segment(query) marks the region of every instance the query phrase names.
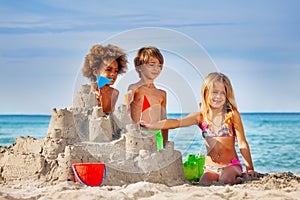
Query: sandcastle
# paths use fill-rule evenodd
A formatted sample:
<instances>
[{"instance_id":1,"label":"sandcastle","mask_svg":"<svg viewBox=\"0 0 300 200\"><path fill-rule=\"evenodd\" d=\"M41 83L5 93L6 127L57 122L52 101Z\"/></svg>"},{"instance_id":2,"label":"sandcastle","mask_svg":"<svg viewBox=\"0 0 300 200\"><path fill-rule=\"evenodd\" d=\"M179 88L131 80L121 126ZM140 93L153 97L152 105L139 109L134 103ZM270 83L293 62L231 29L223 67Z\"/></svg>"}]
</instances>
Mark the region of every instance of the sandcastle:
<instances>
[{"instance_id":1,"label":"sandcastle","mask_svg":"<svg viewBox=\"0 0 300 200\"><path fill-rule=\"evenodd\" d=\"M126 105L119 105L113 113L107 114L103 113L102 108L97 106L97 102L94 94L90 92L90 85L83 85L78 93L74 95L72 106L70 109L53 110L46 137L42 139L35 139L31 137L21 137L17 138L14 144L9 147L0 147L0 182L28 179L44 181L47 185L63 181L74 180L74 176L70 166L74 163L105 163L107 167L107 174L106 185L122 185L142 181L146 181L156 183L162 183L170 186L182 184L185 180L182 163L182 154L178 151L174 150L174 143L169 141L163 149L157 152L156 139L155 134L147 133L146 135L137 125L133 124L128 114Z\"/></svg>"}]
</instances>

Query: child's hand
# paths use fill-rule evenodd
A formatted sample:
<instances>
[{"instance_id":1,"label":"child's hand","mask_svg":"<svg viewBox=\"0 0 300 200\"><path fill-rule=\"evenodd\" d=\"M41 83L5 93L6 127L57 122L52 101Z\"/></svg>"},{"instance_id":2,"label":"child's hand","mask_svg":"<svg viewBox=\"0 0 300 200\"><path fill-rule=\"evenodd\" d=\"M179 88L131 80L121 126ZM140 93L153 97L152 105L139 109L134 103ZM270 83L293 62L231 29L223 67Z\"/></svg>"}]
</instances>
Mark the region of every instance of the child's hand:
<instances>
[{"instance_id":1,"label":"child's hand","mask_svg":"<svg viewBox=\"0 0 300 200\"><path fill-rule=\"evenodd\" d=\"M258 177L258 173L256 171L252 170L247 170L247 175L250 177Z\"/></svg>"},{"instance_id":2,"label":"child's hand","mask_svg":"<svg viewBox=\"0 0 300 200\"><path fill-rule=\"evenodd\" d=\"M148 124L150 123L146 124L144 121L140 121L139 120L138 125L140 125L140 127L147 129L153 130L152 124Z\"/></svg>"},{"instance_id":3,"label":"child's hand","mask_svg":"<svg viewBox=\"0 0 300 200\"><path fill-rule=\"evenodd\" d=\"M138 125L142 126L140 127L148 128L149 124L145 124L145 122L141 120L141 121L138 122Z\"/></svg>"}]
</instances>

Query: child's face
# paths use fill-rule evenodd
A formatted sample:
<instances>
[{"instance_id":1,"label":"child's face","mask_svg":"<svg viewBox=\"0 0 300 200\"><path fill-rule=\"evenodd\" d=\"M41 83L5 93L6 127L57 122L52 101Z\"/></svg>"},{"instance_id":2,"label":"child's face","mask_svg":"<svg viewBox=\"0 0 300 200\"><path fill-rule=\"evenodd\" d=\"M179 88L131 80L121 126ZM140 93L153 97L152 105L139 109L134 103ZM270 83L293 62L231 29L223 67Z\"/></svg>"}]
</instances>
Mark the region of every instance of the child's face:
<instances>
[{"instance_id":1,"label":"child's face","mask_svg":"<svg viewBox=\"0 0 300 200\"><path fill-rule=\"evenodd\" d=\"M226 102L226 92L225 87L223 83L219 81L218 81L214 83L212 92L210 96L210 106L215 109L223 109L223 107Z\"/></svg>"},{"instance_id":2,"label":"child's face","mask_svg":"<svg viewBox=\"0 0 300 200\"><path fill-rule=\"evenodd\" d=\"M151 56L146 64L143 64L140 69L141 69L141 77L148 78L146 79L154 80L160 73L162 69L162 66L157 58Z\"/></svg>"},{"instance_id":3,"label":"child's face","mask_svg":"<svg viewBox=\"0 0 300 200\"><path fill-rule=\"evenodd\" d=\"M96 74L97 74L104 77L112 79L112 81L107 85L113 85L117 78L118 72L118 64L116 60L112 59L105 59L100 66L99 69L96 70Z\"/></svg>"}]
</instances>

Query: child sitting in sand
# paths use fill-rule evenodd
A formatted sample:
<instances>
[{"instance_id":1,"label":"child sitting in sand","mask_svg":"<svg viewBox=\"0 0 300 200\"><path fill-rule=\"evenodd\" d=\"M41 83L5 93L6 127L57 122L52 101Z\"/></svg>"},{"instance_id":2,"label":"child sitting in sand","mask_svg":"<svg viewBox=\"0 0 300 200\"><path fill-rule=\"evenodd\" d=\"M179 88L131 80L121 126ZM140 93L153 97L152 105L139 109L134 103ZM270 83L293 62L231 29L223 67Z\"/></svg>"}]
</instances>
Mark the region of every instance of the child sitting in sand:
<instances>
[{"instance_id":1,"label":"child sitting in sand","mask_svg":"<svg viewBox=\"0 0 300 200\"><path fill-rule=\"evenodd\" d=\"M98 102L98 106L101 106L104 113L109 113L113 111L119 94L118 90L111 87L116 80L118 75L126 72L127 66L127 58L125 53L119 47L109 44L107 46L103 46L99 44L92 46L89 53L85 58L84 67L83 65L82 72L84 76L90 79L91 83L91 89L96 95ZM96 75L111 79L111 81L99 89L98 87Z\"/></svg>"},{"instance_id":2,"label":"child sitting in sand","mask_svg":"<svg viewBox=\"0 0 300 200\"><path fill-rule=\"evenodd\" d=\"M202 94L201 111L199 112L193 113L183 118L177 119L168 119L153 123L148 125L145 121L140 124L150 129L170 129L194 125L198 125L202 131L202 135L205 140L207 155L205 161L204 173L200 180L201 183L210 183L214 181L218 181L227 184L235 184L241 182L243 169L235 149L235 142L236 138L243 159L246 166L246 171L249 176L257 176L257 174L254 170L249 146L245 136L241 118L237 108L232 87L229 79L222 73L215 72L209 74L205 79L202 88Z\"/></svg>"},{"instance_id":3,"label":"child sitting in sand","mask_svg":"<svg viewBox=\"0 0 300 200\"><path fill-rule=\"evenodd\" d=\"M164 59L160 51L155 47L150 46L139 49L134 60L135 68L139 75L140 79L137 83L131 84L128 88L128 96L130 112L132 120L136 123L142 120L149 123L158 121L166 118L166 91L157 88L154 84L154 80L158 77L161 72L164 63ZM162 133L163 139L163 145L165 145L168 140L168 130L164 130ZM145 97L149 102L151 108L143 110L142 108L144 103Z\"/></svg>"}]
</instances>

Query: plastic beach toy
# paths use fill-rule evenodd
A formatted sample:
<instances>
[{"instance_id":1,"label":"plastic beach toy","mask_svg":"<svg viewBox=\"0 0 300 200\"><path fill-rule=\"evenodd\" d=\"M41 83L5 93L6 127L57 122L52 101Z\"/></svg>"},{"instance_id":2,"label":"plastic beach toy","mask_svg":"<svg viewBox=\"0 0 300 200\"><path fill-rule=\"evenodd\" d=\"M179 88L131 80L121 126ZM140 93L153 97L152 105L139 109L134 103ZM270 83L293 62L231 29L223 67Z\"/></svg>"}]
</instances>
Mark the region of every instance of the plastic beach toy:
<instances>
[{"instance_id":1,"label":"plastic beach toy","mask_svg":"<svg viewBox=\"0 0 300 200\"><path fill-rule=\"evenodd\" d=\"M156 136L157 147L157 151L160 151L163 147L163 137L160 130L158 130L155 132Z\"/></svg>"},{"instance_id":2,"label":"plastic beach toy","mask_svg":"<svg viewBox=\"0 0 300 200\"><path fill-rule=\"evenodd\" d=\"M76 164L72 164L72 169L74 173L75 177L74 176L75 182L76 182L81 184L85 186L90 186L94 187L97 186L101 186L105 183L106 177L106 167L104 163L74 163Z\"/></svg>"},{"instance_id":3,"label":"plastic beach toy","mask_svg":"<svg viewBox=\"0 0 300 200\"><path fill-rule=\"evenodd\" d=\"M205 156L206 155L200 154L188 154L185 162L183 162L184 172L184 174L187 180L190 181L197 181L200 179L204 172Z\"/></svg>"},{"instance_id":4,"label":"plastic beach toy","mask_svg":"<svg viewBox=\"0 0 300 200\"><path fill-rule=\"evenodd\" d=\"M112 79L97 75L96 75L98 86L98 88L101 88L105 85L112 81Z\"/></svg>"}]
</instances>

